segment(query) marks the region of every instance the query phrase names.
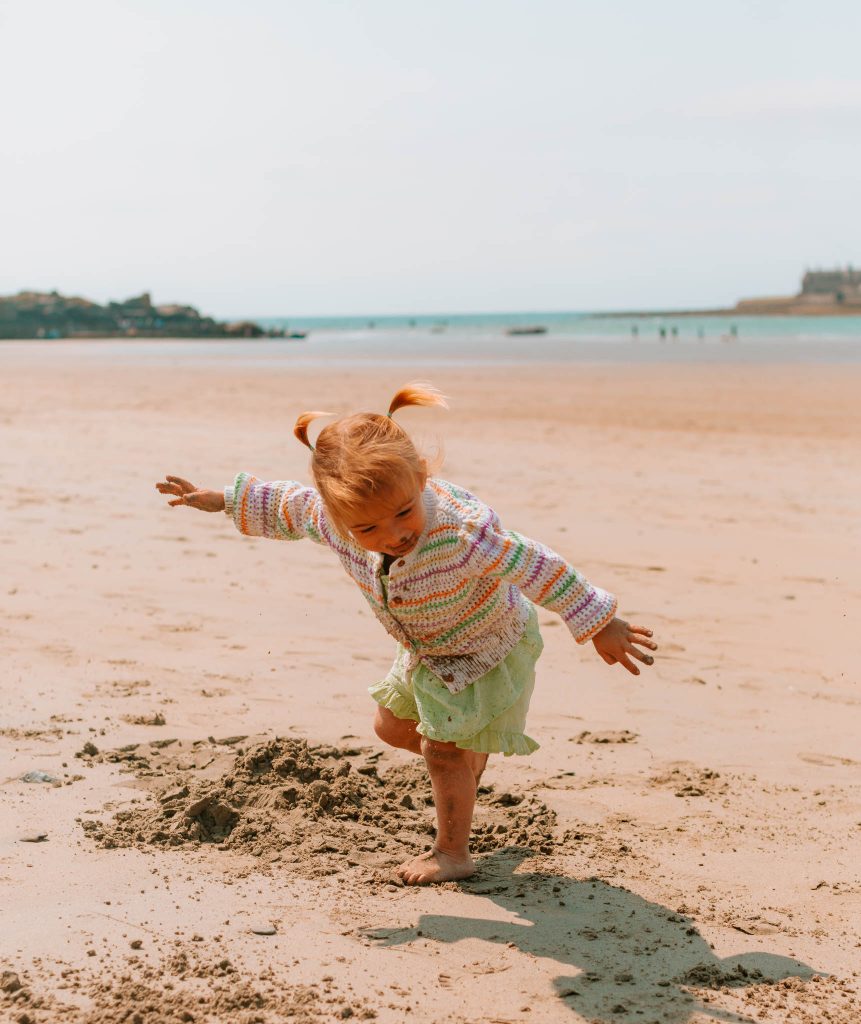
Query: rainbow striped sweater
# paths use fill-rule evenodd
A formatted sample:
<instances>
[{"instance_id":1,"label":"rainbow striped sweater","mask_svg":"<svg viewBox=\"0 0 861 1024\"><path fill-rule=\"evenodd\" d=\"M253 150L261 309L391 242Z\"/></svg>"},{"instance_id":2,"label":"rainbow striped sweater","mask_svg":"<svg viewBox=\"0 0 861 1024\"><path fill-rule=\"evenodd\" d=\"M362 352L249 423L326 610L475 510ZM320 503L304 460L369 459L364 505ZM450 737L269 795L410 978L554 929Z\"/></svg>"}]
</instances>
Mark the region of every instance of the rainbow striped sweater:
<instances>
[{"instance_id":1,"label":"rainbow striped sweater","mask_svg":"<svg viewBox=\"0 0 861 1024\"><path fill-rule=\"evenodd\" d=\"M281 540L309 539L333 549L387 631L408 650L410 668L422 662L456 694L504 660L522 636L529 611L528 599L559 614L579 644L588 641L615 616L616 598L593 585L550 548L514 532L503 529L495 512L466 490L440 479L429 479L422 496L426 527L412 551L390 565L386 598L381 581L383 555L361 548L350 536L339 533L327 514L318 490L293 481L265 482L241 472L232 486L225 487L225 510L242 534Z\"/></svg>"}]
</instances>

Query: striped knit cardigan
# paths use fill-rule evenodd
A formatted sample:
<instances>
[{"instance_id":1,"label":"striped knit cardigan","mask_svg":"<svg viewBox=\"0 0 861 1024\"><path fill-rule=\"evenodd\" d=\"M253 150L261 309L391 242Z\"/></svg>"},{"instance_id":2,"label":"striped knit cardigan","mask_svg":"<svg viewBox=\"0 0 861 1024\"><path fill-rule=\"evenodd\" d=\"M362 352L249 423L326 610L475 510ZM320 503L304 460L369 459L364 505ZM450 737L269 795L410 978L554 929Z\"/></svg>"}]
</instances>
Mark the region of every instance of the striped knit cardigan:
<instances>
[{"instance_id":1,"label":"striped knit cardigan","mask_svg":"<svg viewBox=\"0 0 861 1024\"><path fill-rule=\"evenodd\" d=\"M560 615L579 644L588 641L612 619L617 608L614 596L594 586L549 548L514 532L503 530L495 512L466 490L440 479L430 479L422 494L426 526L412 551L390 564L387 600L380 581L384 555L365 550L334 527L316 490L293 481L263 482L243 472L225 490L225 511L243 534L281 540L309 539L333 549L387 631L409 651L408 668L423 662L455 694L503 661L522 636L530 608L526 598Z\"/></svg>"}]
</instances>

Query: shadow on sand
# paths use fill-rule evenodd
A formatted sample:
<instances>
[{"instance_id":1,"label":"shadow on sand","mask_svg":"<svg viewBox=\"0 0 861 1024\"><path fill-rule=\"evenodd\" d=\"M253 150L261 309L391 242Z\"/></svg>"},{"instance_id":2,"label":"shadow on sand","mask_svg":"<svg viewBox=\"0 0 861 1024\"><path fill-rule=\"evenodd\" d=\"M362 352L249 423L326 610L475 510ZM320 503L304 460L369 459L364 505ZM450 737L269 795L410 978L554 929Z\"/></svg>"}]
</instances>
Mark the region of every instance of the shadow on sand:
<instances>
[{"instance_id":1,"label":"shadow on sand","mask_svg":"<svg viewBox=\"0 0 861 1024\"><path fill-rule=\"evenodd\" d=\"M567 973L553 979L559 1002L584 1019L599 1024L687 1024L696 1013L733 1024L754 1024L753 1018L721 1009L693 996L686 988L767 986L787 977L807 979L818 973L795 959L764 953L747 953L722 959L715 956L708 943L700 936L692 919L597 879L576 882L564 876L536 872L514 873L521 862L534 855L530 851L508 848L481 859L479 874L460 885L464 892L486 896L505 910L518 915L522 922L423 914L415 927L369 929L363 934L383 946L405 945L417 937L451 943L474 937L502 945L511 944L528 954L557 961Z\"/></svg>"}]
</instances>

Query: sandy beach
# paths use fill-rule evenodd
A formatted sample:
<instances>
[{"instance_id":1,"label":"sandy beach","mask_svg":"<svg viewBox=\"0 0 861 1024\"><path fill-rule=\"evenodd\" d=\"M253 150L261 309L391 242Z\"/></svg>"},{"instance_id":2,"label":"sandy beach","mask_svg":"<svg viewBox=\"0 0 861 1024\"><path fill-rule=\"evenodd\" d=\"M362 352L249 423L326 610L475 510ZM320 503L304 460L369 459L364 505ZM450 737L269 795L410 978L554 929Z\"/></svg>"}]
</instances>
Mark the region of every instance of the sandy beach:
<instances>
[{"instance_id":1,"label":"sandy beach","mask_svg":"<svg viewBox=\"0 0 861 1024\"><path fill-rule=\"evenodd\" d=\"M511 367L367 365L258 365L232 356L114 362L39 342L0 346L0 455L5 501L0 527L0 624L4 652L0 700L0 1018L25 1024L378 1021L382 1024L598 1022L856 1024L861 1018L861 709L856 632L861 585L858 363L577 363ZM243 539L225 516L169 508L153 484L169 472L217 488L245 469L267 479L308 478L307 453L290 434L299 410L383 409L397 386L420 374L449 394L452 410L405 410L401 421L426 448L444 447L444 476L476 491L510 527L542 540L619 598L621 615L654 628L660 647L655 666L636 679L574 643L558 618L539 610L545 645L528 728L542 747L531 758L491 758L475 821L480 871L467 882L417 890L393 884L391 867L429 842L428 784L409 755L380 747L367 688L388 671L394 647L333 555L316 545Z\"/></svg>"}]
</instances>

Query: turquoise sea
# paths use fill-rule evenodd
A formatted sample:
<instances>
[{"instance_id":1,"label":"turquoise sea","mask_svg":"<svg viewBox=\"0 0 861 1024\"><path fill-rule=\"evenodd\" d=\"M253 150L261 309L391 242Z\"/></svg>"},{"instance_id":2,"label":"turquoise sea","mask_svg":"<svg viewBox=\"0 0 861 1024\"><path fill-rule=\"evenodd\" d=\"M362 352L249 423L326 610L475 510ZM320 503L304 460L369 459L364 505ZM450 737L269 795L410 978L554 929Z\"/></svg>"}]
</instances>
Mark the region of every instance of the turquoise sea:
<instances>
[{"instance_id":1,"label":"turquoise sea","mask_svg":"<svg viewBox=\"0 0 861 1024\"><path fill-rule=\"evenodd\" d=\"M629 361L696 360L856 360L861 358L861 317L715 316L609 316L600 314L526 312L499 314L330 318L260 319L262 325L308 332L305 345L319 355L446 360L473 360L501 362L593 360ZM509 330L528 326L544 326L546 334L510 336Z\"/></svg>"},{"instance_id":2,"label":"turquoise sea","mask_svg":"<svg viewBox=\"0 0 861 1024\"><path fill-rule=\"evenodd\" d=\"M520 364L536 362L792 362L861 362L861 316L831 317L743 316L609 316L596 314L527 312L499 314L317 318L256 318L263 325L307 333L304 339L214 340L111 339L16 342L0 342L0 361L19 353L61 349L71 357L124 362L197 362L208 358L237 360L258 365L403 363L418 367L445 364ZM511 336L508 330L525 326L545 327L547 333Z\"/></svg>"},{"instance_id":3,"label":"turquoise sea","mask_svg":"<svg viewBox=\"0 0 861 1024\"><path fill-rule=\"evenodd\" d=\"M861 339L861 316L722 316L687 314L683 316L659 315L630 317L613 313L534 312L407 316L299 317L250 318L266 326L304 330L311 332L366 335L370 332L412 334L453 332L478 336L503 334L510 328L539 325L547 328L549 334L587 339L627 339L636 326L641 336L658 336L661 327L678 329L680 335L695 336L700 329L711 338L729 333L733 326L749 338L822 339Z\"/></svg>"}]
</instances>

